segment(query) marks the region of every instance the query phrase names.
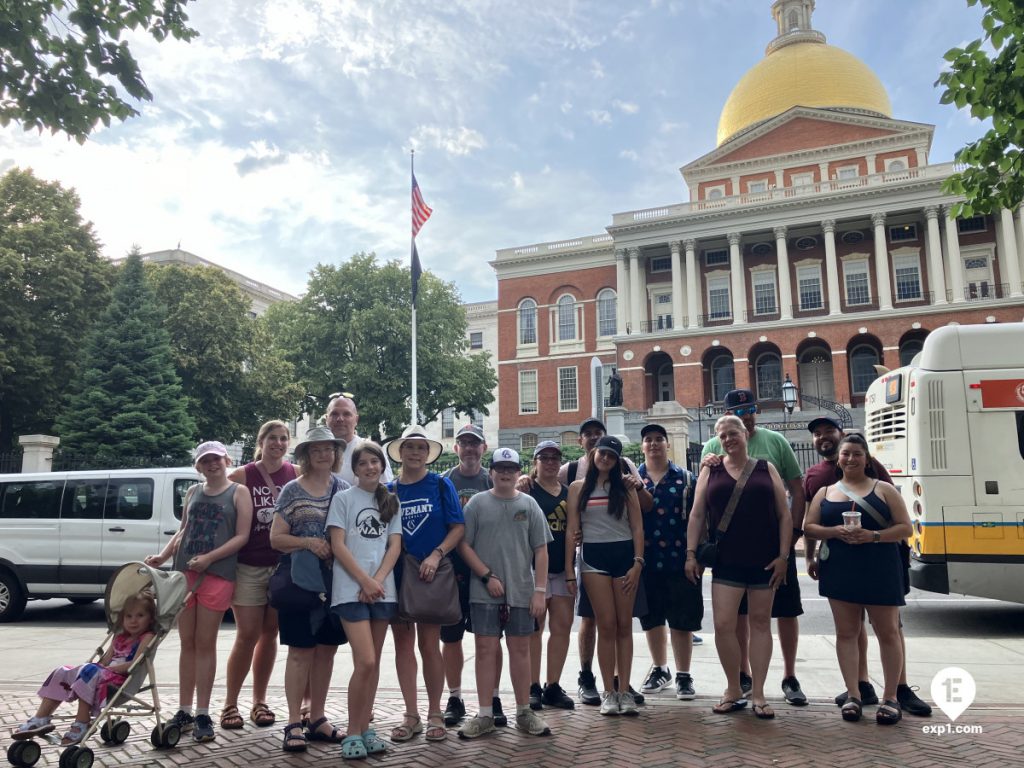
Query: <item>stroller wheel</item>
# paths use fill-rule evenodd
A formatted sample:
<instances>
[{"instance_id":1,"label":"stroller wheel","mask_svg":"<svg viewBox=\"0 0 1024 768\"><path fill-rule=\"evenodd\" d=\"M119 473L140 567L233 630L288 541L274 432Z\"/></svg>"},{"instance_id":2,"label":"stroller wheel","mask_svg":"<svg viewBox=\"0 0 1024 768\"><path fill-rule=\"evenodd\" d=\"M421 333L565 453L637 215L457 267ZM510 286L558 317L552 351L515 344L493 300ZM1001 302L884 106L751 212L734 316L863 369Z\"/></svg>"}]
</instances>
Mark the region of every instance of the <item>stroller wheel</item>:
<instances>
[{"instance_id":1,"label":"stroller wheel","mask_svg":"<svg viewBox=\"0 0 1024 768\"><path fill-rule=\"evenodd\" d=\"M115 744L122 744L128 739L131 732L131 728L130 723L126 720L120 720L115 723L111 729L112 741Z\"/></svg>"},{"instance_id":2,"label":"stroller wheel","mask_svg":"<svg viewBox=\"0 0 1024 768\"><path fill-rule=\"evenodd\" d=\"M104 744L113 743L113 736L111 727L112 721L109 720L101 726L100 733L101 740Z\"/></svg>"},{"instance_id":3,"label":"stroller wheel","mask_svg":"<svg viewBox=\"0 0 1024 768\"><path fill-rule=\"evenodd\" d=\"M151 734L151 742L154 747L158 749L167 749L174 748L180 740L181 734L180 728L176 725L172 723L166 723L154 728Z\"/></svg>"},{"instance_id":4,"label":"stroller wheel","mask_svg":"<svg viewBox=\"0 0 1024 768\"><path fill-rule=\"evenodd\" d=\"M75 755L80 748L77 746L70 746L62 751L59 758L59 768L75 768L74 759Z\"/></svg>"},{"instance_id":5,"label":"stroller wheel","mask_svg":"<svg viewBox=\"0 0 1024 768\"><path fill-rule=\"evenodd\" d=\"M33 741L16 741L11 744L7 751L7 757L9 762L18 768L29 768L35 764L39 759L41 752L39 744Z\"/></svg>"},{"instance_id":6,"label":"stroller wheel","mask_svg":"<svg viewBox=\"0 0 1024 768\"><path fill-rule=\"evenodd\" d=\"M69 768L92 768L94 761L94 753L89 747L79 747L69 762Z\"/></svg>"}]
</instances>

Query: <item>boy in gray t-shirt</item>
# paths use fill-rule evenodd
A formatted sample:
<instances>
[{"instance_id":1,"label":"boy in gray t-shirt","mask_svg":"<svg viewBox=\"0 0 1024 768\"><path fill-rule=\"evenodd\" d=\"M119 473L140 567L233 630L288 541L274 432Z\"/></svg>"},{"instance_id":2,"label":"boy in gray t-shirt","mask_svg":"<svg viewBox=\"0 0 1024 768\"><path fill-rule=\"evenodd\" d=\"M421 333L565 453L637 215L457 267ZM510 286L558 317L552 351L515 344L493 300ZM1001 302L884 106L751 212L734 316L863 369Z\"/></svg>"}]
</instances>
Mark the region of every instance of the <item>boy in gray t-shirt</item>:
<instances>
[{"instance_id":1,"label":"boy in gray t-shirt","mask_svg":"<svg viewBox=\"0 0 1024 768\"><path fill-rule=\"evenodd\" d=\"M464 510L466 524L465 537L457 549L471 570L470 609L476 649L476 675L480 707L478 715L459 729L460 738L474 738L495 730L491 703L494 685L495 659L500 647L500 636L505 634L511 677L517 705L516 728L533 735L547 735L551 732L544 720L529 707L530 665L529 640L535 629L535 619L544 614L548 565L547 544L552 537L544 515L533 497L517 491L515 486L521 470L519 455L513 449L500 448L493 453L490 471L493 489L474 495Z\"/></svg>"}]
</instances>

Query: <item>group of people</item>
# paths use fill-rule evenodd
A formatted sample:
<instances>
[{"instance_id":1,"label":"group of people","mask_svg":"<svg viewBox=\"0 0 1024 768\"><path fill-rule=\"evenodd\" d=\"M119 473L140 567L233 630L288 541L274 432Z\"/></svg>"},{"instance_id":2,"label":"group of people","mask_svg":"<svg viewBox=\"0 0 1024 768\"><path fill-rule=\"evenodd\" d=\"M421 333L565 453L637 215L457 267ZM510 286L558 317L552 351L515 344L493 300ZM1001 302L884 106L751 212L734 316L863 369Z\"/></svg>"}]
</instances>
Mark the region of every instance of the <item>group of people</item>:
<instances>
[{"instance_id":1,"label":"group of people","mask_svg":"<svg viewBox=\"0 0 1024 768\"><path fill-rule=\"evenodd\" d=\"M278 721L266 698L279 642L288 647L284 684L288 711L281 747L287 752L304 751L309 741L336 742L347 760L388 750L373 726L373 709L386 634L390 627L405 715L389 735L392 742L445 740L448 727L460 724L459 737L478 738L508 723L498 692L505 636L518 730L538 737L552 732L539 712L545 707L571 709L576 705L561 684L575 611L581 617L579 697L605 715L636 716L645 695L673 686L679 700L696 696L690 663L703 618L702 575L710 564L715 643L728 685L714 711L725 715L750 705L758 719L775 717L764 690L772 649L771 618L776 616L784 661L783 696L794 707L807 704L795 668L801 606L794 545L804 535L807 569L830 604L836 624L838 662L847 689L835 698L844 720L858 720L863 706L878 705L877 722L896 723L904 710L925 717L931 710L907 684L899 609L909 588L900 546L912 529L902 499L860 435L845 435L833 419L817 418L808 425L822 462L802 474L786 438L756 426L757 403L750 390L733 390L705 448L698 476L669 459L668 432L650 423L640 433L644 462L637 468L597 418L580 425L581 459L565 463L559 443L540 441L525 475L518 451L498 447L485 470L486 437L476 425L465 425L454 437L459 464L443 476L429 470L443 448L415 424L384 448L357 435L358 410L349 396L331 399L323 426L314 427L293 447L286 424L269 420L258 431L254 461L233 470L226 448L215 440L198 445L193 459L204 481L188 490L178 533L146 563L157 568L168 561L186 576L191 594L180 617L179 708L172 721L200 742L215 738L210 703L216 668L216 638L225 611L231 606L237 628L218 725L227 730L246 726L238 703L244 680L252 673L251 723L262 728ZM127 602L112 650L96 665L56 669L40 690L40 709L13 736L26 739L53 729L49 719L61 701L79 701L76 719L62 741L76 744L102 705L106 690L152 636L152 598ZM323 581L327 601L270 606L272 576L310 572ZM347 691L348 724L342 732L325 713L336 649L346 642L352 650L353 670ZM431 595L450 583L460 620L442 625L426 618L404 598L417 585ZM634 617L640 617L653 663L639 692L631 687ZM474 633L477 716L468 719L462 688L465 631ZM884 684L881 702L867 677L865 613L880 643ZM417 646L427 700L425 725L419 710ZM592 668L595 646L603 691L598 693ZM666 659L670 640L676 668L674 677ZM395 478L388 458L402 467Z\"/></svg>"}]
</instances>

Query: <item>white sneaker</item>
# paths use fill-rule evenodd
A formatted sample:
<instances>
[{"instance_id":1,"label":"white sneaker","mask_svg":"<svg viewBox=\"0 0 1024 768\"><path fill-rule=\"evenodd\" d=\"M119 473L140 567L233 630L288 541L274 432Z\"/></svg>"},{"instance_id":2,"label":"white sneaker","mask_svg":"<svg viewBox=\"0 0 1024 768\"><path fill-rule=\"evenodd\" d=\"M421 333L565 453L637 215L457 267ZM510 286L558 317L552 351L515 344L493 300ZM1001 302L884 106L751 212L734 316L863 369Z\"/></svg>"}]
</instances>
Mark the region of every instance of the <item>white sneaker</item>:
<instances>
[{"instance_id":1,"label":"white sneaker","mask_svg":"<svg viewBox=\"0 0 1024 768\"><path fill-rule=\"evenodd\" d=\"M549 735L551 731L545 720L532 709L528 709L518 714L517 713L515 725L517 729L534 736L542 736Z\"/></svg>"},{"instance_id":2,"label":"white sneaker","mask_svg":"<svg viewBox=\"0 0 1024 768\"><path fill-rule=\"evenodd\" d=\"M628 692L619 693L619 714L627 716L637 716L639 713L634 696Z\"/></svg>"},{"instance_id":3,"label":"white sneaker","mask_svg":"<svg viewBox=\"0 0 1024 768\"><path fill-rule=\"evenodd\" d=\"M602 715L608 715L606 716L618 715L620 711L619 704L619 694L613 692L607 691L603 694L599 712Z\"/></svg>"},{"instance_id":4,"label":"white sneaker","mask_svg":"<svg viewBox=\"0 0 1024 768\"><path fill-rule=\"evenodd\" d=\"M478 715L467 722L458 730L458 737L465 739L473 739L495 731L494 721L493 717L486 717Z\"/></svg>"}]
</instances>

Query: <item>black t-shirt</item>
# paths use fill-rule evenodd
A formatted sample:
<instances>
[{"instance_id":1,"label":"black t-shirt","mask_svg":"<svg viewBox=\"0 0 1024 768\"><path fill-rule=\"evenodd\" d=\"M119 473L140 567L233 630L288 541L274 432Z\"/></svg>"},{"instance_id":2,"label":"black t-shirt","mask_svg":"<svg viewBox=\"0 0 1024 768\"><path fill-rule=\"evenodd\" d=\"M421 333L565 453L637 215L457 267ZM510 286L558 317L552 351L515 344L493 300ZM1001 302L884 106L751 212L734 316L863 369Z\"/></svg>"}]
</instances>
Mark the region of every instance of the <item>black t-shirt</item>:
<instances>
[{"instance_id":1,"label":"black t-shirt","mask_svg":"<svg viewBox=\"0 0 1024 768\"><path fill-rule=\"evenodd\" d=\"M552 541L548 543L548 574L559 574L565 572L565 541L567 518L566 509L568 489L565 485L561 485L559 495L555 496L547 492L538 482L534 481L530 494L537 502L543 512L553 537Z\"/></svg>"}]
</instances>

